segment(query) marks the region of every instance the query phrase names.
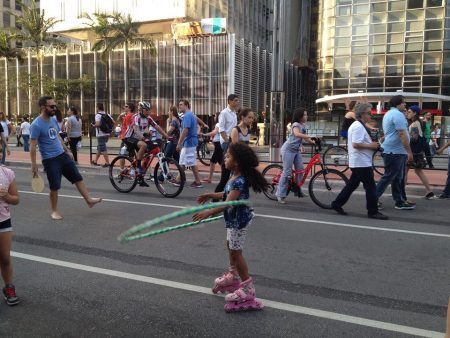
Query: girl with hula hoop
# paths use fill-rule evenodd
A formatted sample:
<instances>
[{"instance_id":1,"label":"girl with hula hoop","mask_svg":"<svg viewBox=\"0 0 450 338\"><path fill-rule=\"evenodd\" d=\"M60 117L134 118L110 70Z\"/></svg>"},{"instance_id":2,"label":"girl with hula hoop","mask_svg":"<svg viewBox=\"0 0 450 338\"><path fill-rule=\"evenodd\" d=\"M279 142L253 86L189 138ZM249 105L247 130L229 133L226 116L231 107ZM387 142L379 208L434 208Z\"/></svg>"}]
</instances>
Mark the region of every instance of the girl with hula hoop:
<instances>
[{"instance_id":1,"label":"girl with hula hoop","mask_svg":"<svg viewBox=\"0 0 450 338\"><path fill-rule=\"evenodd\" d=\"M259 309L263 306L260 300L255 298L255 290L252 279L249 275L247 265L242 252L247 232L247 228L250 224L253 217L253 210L247 205L229 207L219 207L207 210L194 214L193 221L201 221L223 211L227 233L227 243L230 265L228 271L216 279L212 289L213 293L223 292L231 292L225 298L227 302L224 309L228 312L250 309ZM257 169L259 162L257 156L251 148L246 144L240 142L230 144L228 151L224 159L226 168L233 173L225 187L224 192L206 193L199 196L197 201L202 204L212 199L221 199L225 201L248 200L250 187L257 193L267 189L268 184L262 175Z\"/></svg>"}]
</instances>

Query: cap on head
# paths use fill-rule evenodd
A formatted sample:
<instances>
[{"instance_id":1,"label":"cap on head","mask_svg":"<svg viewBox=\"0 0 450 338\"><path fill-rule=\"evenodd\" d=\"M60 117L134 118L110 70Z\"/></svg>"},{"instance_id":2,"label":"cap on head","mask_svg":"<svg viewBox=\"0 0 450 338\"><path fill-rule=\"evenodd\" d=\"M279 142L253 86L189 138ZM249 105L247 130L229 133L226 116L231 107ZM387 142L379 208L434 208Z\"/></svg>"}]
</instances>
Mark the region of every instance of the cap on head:
<instances>
[{"instance_id":1,"label":"cap on head","mask_svg":"<svg viewBox=\"0 0 450 338\"><path fill-rule=\"evenodd\" d=\"M409 109L419 115L421 112L421 108L419 106L415 105L414 105L410 107L409 108Z\"/></svg>"}]
</instances>

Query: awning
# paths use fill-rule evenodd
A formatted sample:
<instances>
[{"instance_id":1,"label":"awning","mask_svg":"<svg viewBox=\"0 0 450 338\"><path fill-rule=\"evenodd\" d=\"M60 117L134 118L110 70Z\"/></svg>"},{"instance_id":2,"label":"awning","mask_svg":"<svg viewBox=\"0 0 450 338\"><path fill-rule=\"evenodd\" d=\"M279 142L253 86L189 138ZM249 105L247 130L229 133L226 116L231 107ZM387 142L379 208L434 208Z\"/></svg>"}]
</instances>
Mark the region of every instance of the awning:
<instances>
[{"instance_id":1,"label":"awning","mask_svg":"<svg viewBox=\"0 0 450 338\"><path fill-rule=\"evenodd\" d=\"M409 92L398 91L396 92L364 92L343 94L328 96L323 97L316 100L316 104L321 103L346 103L349 101L357 101L359 100L373 102L380 101L384 102L389 101L391 97L398 95L403 95L406 99L406 101L419 102L435 102L450 101L450 96L441 95L425 93Z\"/></svg>"}]
</instances>

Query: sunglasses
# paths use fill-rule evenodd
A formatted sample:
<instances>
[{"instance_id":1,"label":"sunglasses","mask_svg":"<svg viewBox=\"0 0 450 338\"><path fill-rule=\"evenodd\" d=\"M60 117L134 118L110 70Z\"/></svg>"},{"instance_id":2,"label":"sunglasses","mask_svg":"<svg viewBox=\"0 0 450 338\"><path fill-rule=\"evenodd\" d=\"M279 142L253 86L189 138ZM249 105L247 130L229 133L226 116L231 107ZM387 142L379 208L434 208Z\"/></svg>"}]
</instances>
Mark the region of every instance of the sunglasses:
<instances>
[{"instance_id":1,"label":"sunglasses","mask_svg":"<svg viewBox=\"0 0 450 338\"><path fill-rule=\"evenodd\" d=\"M57 107L57 105L47 105L47 107L54 109L58 108Z\"/></svg>"}]
</instances>

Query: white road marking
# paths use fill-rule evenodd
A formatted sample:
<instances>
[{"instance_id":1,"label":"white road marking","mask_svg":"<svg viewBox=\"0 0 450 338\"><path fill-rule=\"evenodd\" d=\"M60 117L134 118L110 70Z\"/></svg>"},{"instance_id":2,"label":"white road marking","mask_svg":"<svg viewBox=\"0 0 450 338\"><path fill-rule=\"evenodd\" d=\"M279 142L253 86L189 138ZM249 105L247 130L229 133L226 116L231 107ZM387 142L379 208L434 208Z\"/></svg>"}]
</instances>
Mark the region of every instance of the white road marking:
<instances>
[{"instance_id":1,"label":"white road marking","mask_svg":"<svg viewBox=\"0 0 450 338\"><path fill-rule=\"evenodd\" d=\"M378 231L401 233L412 235L446 238L450 238L450 234L427 232L416 231L399 229L382 227L377 227L354 224L343 223L310 219L276 216L256 213L257 217L290 221L295 222L320 224L337 226L339 227ZM180 206L155 203L123 200L109 199L106 198L102 200L106 202L141 205L163 207L173 209L182 209L193 205ZM49 196L45 193L37 193L30 191L19 191L20 193L38 195ZM64 195L59 195L59 197L82 199L82 196Z\"/></svg>"},{"instance_id":2,"label":"white road marking","mask_svg":"<svg viewBox=\"0 0 450 338\"><path fill-rule=\"evenodd\" d=\"M444 333L385 322L358 317L327 311L290 304L273 301L265 299L261 299L266 307L272 308L284 311L317 317L332 320L378 329L394 332L403 333L423 337L442 337ZM92 266L74 263L66 261L52 259L23 253L17 252L11 252L12 256L18 258L47 264L62 267L89 272L151 284L204 294L213 295L210 288L156 278L113 270L100 268Z\"/></svg>"}]
</instances>

